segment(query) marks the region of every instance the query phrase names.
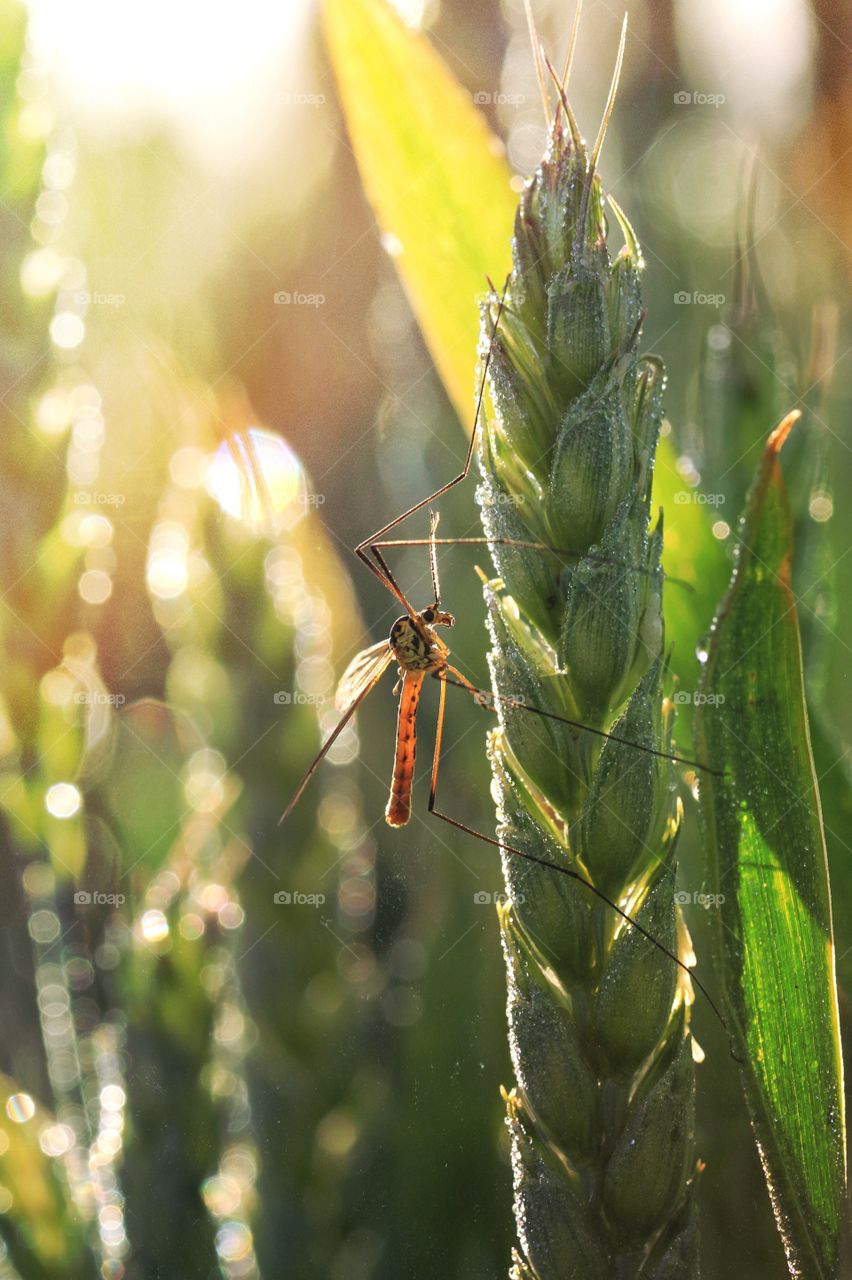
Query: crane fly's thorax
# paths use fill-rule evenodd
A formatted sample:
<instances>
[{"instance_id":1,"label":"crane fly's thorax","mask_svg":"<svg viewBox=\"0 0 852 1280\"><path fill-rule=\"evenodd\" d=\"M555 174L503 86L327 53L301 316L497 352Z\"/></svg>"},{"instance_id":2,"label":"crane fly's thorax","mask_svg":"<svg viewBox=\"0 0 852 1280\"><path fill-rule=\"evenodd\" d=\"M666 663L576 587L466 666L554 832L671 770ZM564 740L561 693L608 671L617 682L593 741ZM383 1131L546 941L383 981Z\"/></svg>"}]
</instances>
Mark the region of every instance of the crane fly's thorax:
<instances>
[{"instance_id":1,"label":"crane fly's thorax","mask_svg":"<svg viewBox=\"0 0 852 1280\"><path fill-rule=\"evenodd\" d=\"M452 626L454 622L452 615L428 608L420 613L416 625L413 618L405 615L398 619L391 628L389 642L401 670L406 671L428 671L441 669L446 663L450 651L433 630L434 625Z\"/></svg>"}]
</instances>

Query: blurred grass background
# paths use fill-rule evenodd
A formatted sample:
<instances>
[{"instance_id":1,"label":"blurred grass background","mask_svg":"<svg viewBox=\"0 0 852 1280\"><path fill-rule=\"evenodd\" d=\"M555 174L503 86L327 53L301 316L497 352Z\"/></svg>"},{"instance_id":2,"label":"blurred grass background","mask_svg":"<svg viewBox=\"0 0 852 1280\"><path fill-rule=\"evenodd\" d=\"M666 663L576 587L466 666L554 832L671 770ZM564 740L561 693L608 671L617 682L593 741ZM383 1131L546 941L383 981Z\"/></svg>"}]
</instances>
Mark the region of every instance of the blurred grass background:
<instances>
[{"instance_id":1,"label":"blurred grass background","mask_svg":"<svg viewBox=\"0 0 852 1280\"><path fill-rule=\"evenodd\" d=\"M29 12L2 0L2 381L2 796L4 1111L0 1136L1 1277L278 1277L492 1277L506 1270L511 1232L510 1179L497 1088L508 1077L497 917L473 897L500 888L494 852L426 820L424 777L411 827L397 834L383 827L395 707L387 678L284 830L274 823L330 720L333 679L358 648L384 636L397 610L348 551L362 536L456 472L465 446L363 196L311 5L246 3L238 13L156 3L134 18L95 0L73 6L34 0ZM850 323L842 308L850 277L852 18L841 5L788 0L694 5L632 2L625 74L607 146L603 181L629 211L646 253L646 342L669 366L668 410L689 501L700 495L725 544L768 428L799 399L808 411L788 472L801 514L801 616L832 868L840 982L852 982L848 643L836 605L850 594L850 483ZM698 1003L698 1033L709 1053L700 1075L705 1273L786 1274L730 1059ZM520 0L399 0L405 19L422 25L499 132L517 175L535 167L545 139ZM488 832L492 825L482 719L461 695L449 702L443 783L446 810ZM457 614L453 655L472 680L486 677L476 551L449 548L441 557L445 604ZM621 9L588 3L571 94L581 125L593 133L605 96ZM442 504L442 535L478 532L471 492L459 489ZM535 11L545 42L561 56L570 25L563 6L538 0ZM429 572L421 548L398 555L402 581L426 603ZM681 845L685 889L704 888L693 811ZM276 902L280 892L324 896L321 905ZM420 759L431 749L426 701ZM115 914L96 896L123 896ZM690 922L701 954L701 911Z\"/></svg>"}]
</instances>

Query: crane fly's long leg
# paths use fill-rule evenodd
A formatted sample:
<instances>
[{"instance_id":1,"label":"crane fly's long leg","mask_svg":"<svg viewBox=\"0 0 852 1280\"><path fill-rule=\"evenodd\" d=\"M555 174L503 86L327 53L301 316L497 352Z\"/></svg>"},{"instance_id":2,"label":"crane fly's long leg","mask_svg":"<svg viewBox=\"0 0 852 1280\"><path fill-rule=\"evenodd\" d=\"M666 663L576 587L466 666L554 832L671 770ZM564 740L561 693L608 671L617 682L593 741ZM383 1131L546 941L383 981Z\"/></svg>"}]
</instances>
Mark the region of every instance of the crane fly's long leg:
<instances>
[{"instance_id":1,"label":"crane fly's long leg","mask_svg":"<svg viewBox=\"0 0 852 1280\"><path fill-rule=\"evenodd\" d=\"M443 684L451 683L468 691L473 697L477 704L491 710L497 710L494 706L495 698L491 691L481 690L474 685L455 667L447 663L441 672L435 672L434 677L440 679ZM450 679L447 672L454 678Z\"/></svg>"},{"instance_id":2,"label":"crane fly's long leg","mask_svg":"<svg viewBox=\"0 0 852 1280\"><path fill-rule=\"evenodd\" d=\"M504 305L508 279L500 298L477 394L474 422L462 471L452 479L383 526L356 546L355 552L370 569L405 605L408 612L412 612L403 594L395 583L392 575L378 552L374 552L379 564L374 563L367 553L373 545L410 516L433 502L466 478L470 470L494 343Z\"/></svg>"},{"instance_id":3,"label":"crane fly's long leg","mask_svg":"<svg viewBox=\"0 0 852 1280\"><path fill-rule=\"evenodd\" d=\"M360 557L383 584L397 599L410 617L416 616L416 611L407 598L397 582L389 566L379 550L374 552L376 564L363 555L359 546L356 551Z\"/></svg>"},{"instance_id":4,"label":"crane fly's long leg","mask_svg":"<svg viewBox=\"0 0 852 1280\"><path fill-rule=\"evenodd\" d=\"M375 560L376 566L368 560L369 566L389 590L393 593L403 606L410 617L415 615L415 611L397 582L390 567L381 552L382 543L371 543L369 549ZM441 514L430 511L430 537L418 541L412 545L427 545L430 550L430 565L436 609L440 601L437 559L434 534ZM360 553L360 547L355 550Z\"/></svg>"},{"instance_id":5,"label":"crane fly's long leg","mask_svg":"<svg viewBox=\"0 0 852 1280\"><path fill-rule=\"evenodd\" d=\"M498 703L526 711L569 726L583 732L615 741L650 755L702 771L717 777L724 777L724 773L696 760L655 749L583 723L533 706L518 699L477 689L462 674L449 664L443 671L434 673L441 681L465 689L472 694L479 705L489 706L493 703Z\"/></svg>"},{"instance_id":6,"label":"crane fly's long leg","mask_svg":"<svg viewBox=\"0 0 852 1280\"><path fill-rule=\"evenodd\" d=\"M507 844L485 834L439 810L436 801L437 786L439 774L447 680L445 671L434 672L441 685L435 739L428 810L431 814L455 828L500 850L564 875L581 884L639 933L686 974L705 998L730 1039L730 1031L726 1021L709 991L689 966L660 942L636 920L580 873L553 861L535 856L523 850ZM463 686L476 693L480 692L466 682Z\"/></svg>"},{"instance_id":7,"label":"crane fly's long leg","mask_svg":"<svg viewBox=\"0 0 852 1280\"><path fill-rule=\"evenodd\" d=\"M420 694L425 674L424 670L409 670L404 673L399 704L393 779L390 796L385 815L388 825L398 828L407 825L411 816L411 798L416 752L416 718Z\"/></svg>"},{"instance_id":8,"label":"crane fly's long leg","mask_svg":"<svg viewBox=\"0 0 852 1280\"><path fill-rule=\"evenodd\" d=\"M369 549L377 553L380 549L425 546L510 546L525 550L534 550L546 552L558 558L576 561L583 559L612 565L621 563L612 557L596 553L590 550L580 551L552 547L541 542L513 539L473 536L453 538L435 538L385 539L369 544ZM665 581L685 588L690 591L694 591L694 586L684 580L665 574ZM643 565L622 565L625 569L629 568L638 573L649 577L654 571ZM382 557L382 564L386 566L386 561Z\"/></svg>"},{"instance_id":9,"label":"crane fly's long leg","mask_svg":"<svg viewBox=\"0 0 852 1280\"><path fill-rule=\"evenodd\" d=\"M278 825L282 824L290 814L299 800L312 776L344 728L361 704L377 684L392 661L393 653L388 648L387 656L349 704L338 723L324 743L303 777L295 793L278 821Z\"/></svg>"}]
</instances>

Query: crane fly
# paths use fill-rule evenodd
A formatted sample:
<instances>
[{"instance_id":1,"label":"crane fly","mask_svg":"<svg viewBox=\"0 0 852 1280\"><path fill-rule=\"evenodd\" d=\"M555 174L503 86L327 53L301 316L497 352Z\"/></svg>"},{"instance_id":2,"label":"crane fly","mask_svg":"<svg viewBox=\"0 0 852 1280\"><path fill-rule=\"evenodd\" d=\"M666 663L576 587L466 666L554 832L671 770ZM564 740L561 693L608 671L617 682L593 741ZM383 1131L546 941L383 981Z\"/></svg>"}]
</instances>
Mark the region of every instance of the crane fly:
<instances>
[{"instance_id":1,"label":"crane fly","mask_svg":"<svg viewBox=\"0 0 852 1280\"><path fill-rule=\"evenodd\" d=\"M350 662L338 686L335 703L342 716L307 770L279 823L287 818L334 742L395 660L398 677L394 691L399 697L392 783L384 820L393 828L402 828L410 822L416 746L416 721L422 686L427 674L440 682L428 805L429 814L495 848L565 876L581 884L677 966L697 987L730 1037L727 1023L709 991L688 965L577 869L532 854L481 832L438 809L436 801L448 683L468 691L479 705L496 713L497 706L508 706L566 724L578 731L621 742L643 752L719 776L717 771L700 762L664 752L533 706L519 699L478 689L449 660L450 650L434 628L454 626L454 616L442 609L436 547L442 545L514 546L557 556L564 564L585 559L613 560L592 551L561 550L536 541L479 537L437 539L438 513L431 510L428 539L391 539L387 536L416 513L432 505L467 478L471 468L490 367L501 316L505 306L509 280L500 295L489 280L490 293L486 304L494 320L477 391L475 415L463 466L459 474L397 516L355 547L355 553L405 610L393 624L388 638L363 650ZM392 547L428 546L433 599L426 608L417 611L398 584L383 552ZM626 36L625 19L608 99L585 179L578 226L584 227L596 165L614 103ZM579 136L565 92L576 31L578 9L566 69L561 79L546 59L547 69L556 83L559 100L553 126L563 109L574 137ZM645 566L631 566L638 572L649 574Z\"/></svg>"},{"instance_id":2,"label":"crane fly","mask_svg":"<svg viewBox=\"0 0 852 1280\"><path fill-rule=\"evenodd\" d=\"M385 815L388 825L398 828L407 825L411 816L411 799L416 748L416 718L423 681L427 675L443 677L448 673L477 697L483 696L449 661L449 650L434 628L454 626L454 616L440 608L440 593L434 535L439 515L432 513L430 525L430 562L434 595L434 603L419 612L408 606L408 611L394 622L389 638L359 652L344 672L335 695L335 705L343 716L311 765L280 821L284 821L299 799L310 778L339 734L394 660L398 663L398 680L394 692L399 695L395 758L391 791Z\"/></svg>"},{"instance_id":3,"label":"crane fly","mask_svg":"<svg viewBox=\"0 0 852 1280\"><path fill-rule=\"evenodd\" d=\"M448 683L467 690L479 705L492 710L495 702L563 723L583 732L619 742L655 756L698 769L707 769L700 762L655 749L536 707L515 698L479 689L449 662L450 650L435 630L436 626L453 627L456 618L441 608L436 549L437 545L481 544L485 539L435 539L439 515L430 513L430 538L387 541L380 546L429 546L434 601L420 612L412 608L393 623L389 637L359 652L347 667L336 690L335 705L342 716L308 769L279 822L283 822L296 805L311 777L353 715L395 660L398 678L393 693L399 697L392 786L384 817L390 827L406 827L411 817L411 801L416 750L416 721L423 681L428 674L441 682L437 735L439 747L444 715L444 689ZM455 821L434 808L439 759L437 753L433 765L433 787L430 793L429 811L455 825ZM538 546L532 543L512 542L519 546Z\"/></svg>"},{"instance_id":4,"label":"crane fly","mask_svg":"<svg viewBox=\"0 0 852 1280\"><path fill-rule=\"evenodd\" d=\"M429 538L387 539L387 535L415 513L430 505L467 477L471 466L493 343L506 296L500 298L478 390L475 419L462 472L382 527L355 548L355 552L405 610L392 625L388 638L358 652L344 672L335 694L335 706L342 716L311 763L278 823L284 822L298 802L313 775L354 714L379 683L390 666L396 662L398 707L393 773L385 820L392 828L404 828L411 820L418 710L424 679L429 676L439 681L439 697L427 812L453 827L500 850L573 879L584 886L681 969L701 992L727 1032L727 1023L710 993L691 968L579 871L520 849L479 831L439 809L436 800L448 683L467 691L478 705L495 713L500 704L563 723L581 732L616 741L652 755L716 775L716 771L696 760L655 749L534 706L516 698L479 689L450 662L450 650L435 628L452 628L456 618L442 608L437 556L438 545L508 545L553 554L564 561L588 558L612 561L595 553L560 550L538 542L478 537L452 539L435 537L440 514L430 510ZM419 611L409 601L389 567L384 552L387 548L428 546L433 600ZM637 572L649 573L644 566L633 566Z\"/></svg>"}]
</instances>

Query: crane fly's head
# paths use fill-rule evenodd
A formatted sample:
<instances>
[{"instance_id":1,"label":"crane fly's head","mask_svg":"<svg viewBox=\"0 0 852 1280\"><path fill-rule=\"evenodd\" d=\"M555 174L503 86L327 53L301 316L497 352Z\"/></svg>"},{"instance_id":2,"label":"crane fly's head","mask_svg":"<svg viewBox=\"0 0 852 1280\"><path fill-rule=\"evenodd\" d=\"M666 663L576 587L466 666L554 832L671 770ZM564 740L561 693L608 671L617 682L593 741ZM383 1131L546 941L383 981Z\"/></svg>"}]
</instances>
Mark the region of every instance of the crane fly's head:
<instances>
[{"instance_id":1,"label":"crane fly's head","mask_svg":"<svg viewBox=\"0 0 852 1280\"><path fill-rule=\"evenodd\" d=\"M421 611L419 615L422 621L430 627L438 625L450 627L454 626L455 622L455 618L452 614L439 610L435 606L431 606Z\"/></svg>"},{"instance_id":2,"label":"crane fly's head","mask_svg":"<svg viewBox=\"0 0 852 1280\"><path fill-rule=\"evenodd\" d=\"M416 618L405 615L396 620L391 629L389 642L401 670L424 671L434 670L445 666L448 650L432 628L436 626L453 626L455 620L451 614L439 610L435 607L429 607L418 614Z\"/></svg>"}]
</instances>

